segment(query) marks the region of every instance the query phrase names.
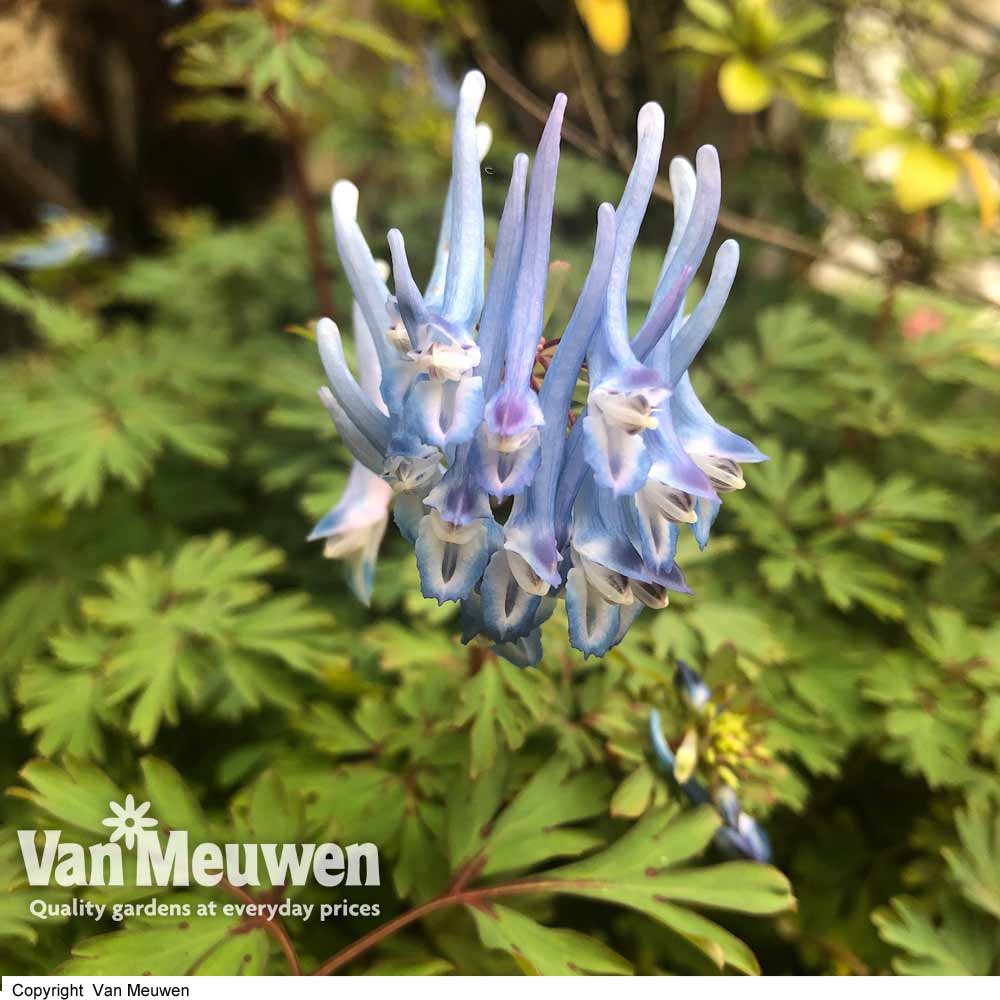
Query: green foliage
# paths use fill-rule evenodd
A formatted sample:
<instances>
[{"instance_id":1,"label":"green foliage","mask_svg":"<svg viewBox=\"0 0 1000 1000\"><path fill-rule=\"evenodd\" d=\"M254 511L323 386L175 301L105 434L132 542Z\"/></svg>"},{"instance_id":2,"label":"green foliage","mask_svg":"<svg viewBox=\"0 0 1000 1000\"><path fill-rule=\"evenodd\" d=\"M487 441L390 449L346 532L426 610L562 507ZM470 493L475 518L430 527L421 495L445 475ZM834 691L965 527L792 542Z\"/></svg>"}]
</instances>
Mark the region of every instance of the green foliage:
<instances>
[{"instance_id":1,"label":"green foliage","mask_svg":"<svg viewBox=\"0 0 1000 1000\"><path fill-rule=\"evenodd\" d=\"M270 128L281 132L287 125L286 115L315 114L338 98L336 92L343 80L330 73L330 52L336 42L348 42L381 58L411 62L411 51L377 24L336 13L319 0L280 0L276 3L240 9L211 10L173 33L170 41L183 48L177 74L179 82L203 94L184 101L178 110L183 117L216 121L233 119L251 128ZM245 99L233 95L234 90L245 90Z\"/></svg>"},{"instance_id":2,"label":"green foliage","mask_svg":"<svg viewBox=\"0 0 1000 1000\"><path fill-rule=\"evenodd\" d=\"M971 147L973 142L986 134L990 125L1000 114L1000 100L982 84L983 66L974 55L962 55L929 76L907 69L900 74L899 87L909 106L910 120L905 127L893 126L877 121L858 132L853 139L855 153L867 157L888 149L900 149L902 154L895 171L894 190L897 202L906 213L938 205L953 195L962 174L966 175L977 196L983 228L992 228L996 219L996 191L987 166L981 155Z\"/></svg>"},{"instance_id":3,"label":"green foliage","mask_svg":"<svg viewBox=\"0 0 1000 1000\"><path fill-rule=\"evenodd\" d=\"M18 689L25 729L38 734L40 748L49 753L61 751L102 757L104 724L123 726L145 746L152 742L162 722L178 725L181 705L222 718L237 718L268 703L292 709L301 704L306 690L293 681L294 673L316 677L330 648L331 615L310 605L306 595L288 592L272 596L260 576L282 564L283 554L253 538L235 544L223 533L187 542L168 563L159 557L131 557L123 566L104 571L101 591L82 602L83 628L61 632L50 640L51 658L25 666Z\"/></svg>"},{"instance_id":4,"label":"green foliage","mask_svg":"<svg viewBox=\"0 0 1000 1000\"><path fill-rule=\"evenodd\" d=\"M718 71L719 92L728 109L736 113L753 113L767 107L778 94L803 103L810 97L813 82L826 76L826 61L819 53L801 46L830 22L829 14L815 8L780 12L770 0L684 0L692 20L681 24L667 36L668 47L689 50L712 61L721 60Z\"/></svg>"}]
</instances>

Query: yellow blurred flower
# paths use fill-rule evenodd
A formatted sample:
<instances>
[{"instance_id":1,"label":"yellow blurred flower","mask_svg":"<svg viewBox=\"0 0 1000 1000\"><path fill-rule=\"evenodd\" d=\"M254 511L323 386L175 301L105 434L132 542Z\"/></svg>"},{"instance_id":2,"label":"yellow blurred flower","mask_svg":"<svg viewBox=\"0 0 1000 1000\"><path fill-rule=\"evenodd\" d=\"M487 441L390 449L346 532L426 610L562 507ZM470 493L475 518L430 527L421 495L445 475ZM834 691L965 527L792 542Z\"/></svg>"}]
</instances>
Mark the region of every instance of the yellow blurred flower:
<instances>
[{"instance_id":1,"label":"yellow blurred flower","mask_svg":"<svg viewBox=\"0 0 1000 1000\"><path fill-rule=\"evenodd\" d=\"M576 0L576 7L594 44L605 53L611 56L619 55L627 45L630 36L631 26L629 9L626 0Z\"/></svg>"}]
</instances>

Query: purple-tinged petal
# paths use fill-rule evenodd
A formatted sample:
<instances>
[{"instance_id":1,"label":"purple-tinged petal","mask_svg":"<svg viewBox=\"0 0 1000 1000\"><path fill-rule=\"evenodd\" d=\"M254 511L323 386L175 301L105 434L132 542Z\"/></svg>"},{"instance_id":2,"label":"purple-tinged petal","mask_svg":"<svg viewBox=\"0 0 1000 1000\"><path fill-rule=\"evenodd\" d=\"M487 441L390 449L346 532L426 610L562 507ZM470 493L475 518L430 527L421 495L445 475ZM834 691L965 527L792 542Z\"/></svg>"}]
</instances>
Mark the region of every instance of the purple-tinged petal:
<instances>
[{"instance_id":1,"label":"purple-tinged petal","mask_svg":"<svg viewBox=\"0 0 1000 1000\"><path fill-rule=\"evenodd\" d=\"M515 495L527 485L527 480L503 475L505 467L523 472L538 465L533 455L516 462L501 457L528 450L535 451L539 448L538 428L543 424L542 410L530 382L537 347L544 321L544 301L548 275L552 213L559 158L559 138L566 101L565 95L559 93L555 100L540 141L530 179L519 268L506 327L503 383L488 401L484 413L484 433L480 435L479 458L481 462L480 483L498 487L497 496Z\"/></svg>"},{"instance_id":2,"label":"purple-tinged petal","mask_svg":"<svg viewBox=\"0 0 1000 1000\"><path fill-rule=\"evenodd\" d=\"M544 516L537 511L534 490L530 487L515 500L515 504L504 530L504 545L510 556L511 569L524 590L544 596L551 587L558 588L562 583L559 569L560 553L556 543L550 515Z\"/></svg>"},{"instance_id":3,"label":"purple-tinged petal","mask_svg":"<svg viewBox=\"0 0 1000 1000\"><path fill-rule=\"evenodd\" d=\"M696 497L715 499L716 494L708 478L685 449L674 425L674 401L672 397L661 411L661 418L657 429L647 435L647 443L651 460L649 479L669 489L681 491Z\"/></svg>"},{"instance_id":4,"label":"purple-tinged petal","mask_svg":"<svg viewBox=\"0 0 1000 1000\"><path fill-rule=\"evenodd\" d=\"M476 453L476 473L479 484L491 495L500 498L517 495L532 481L540 461L540 427L544 420L537 396L530 390L520 393L507 389L505 384L489 401L484 409L482 426L478 430Z\"/></svg>"},{"instance_id":5,"label":"purple-tinged petal","mask_svg":"<svg viewBox=\"0 0 1000 1000\"><path fill-rule=\"evenodd\" d=\"M477 482L488 495L501 498L518 494L531 482L539 466L541 454L538 444L537 428L523 439L508 446L508 442L492 436L483 424L479 429L475 444L475 465Z\"/></svg>"},{"instance_id":6,"label":"purple-tinged petal","mask_svg":"<svg viewBox=\"0 0 1000 1000\"><path fill-rule=\"evenodd\" d=\"M425 502L427 506L437 511L444 521L458 525L466 525L476 520L492 520L493 516L488 497L472 478L470 470L470 445L458 447L453 461L438 484L429 493Z\"/></svg>"}]
</instances>

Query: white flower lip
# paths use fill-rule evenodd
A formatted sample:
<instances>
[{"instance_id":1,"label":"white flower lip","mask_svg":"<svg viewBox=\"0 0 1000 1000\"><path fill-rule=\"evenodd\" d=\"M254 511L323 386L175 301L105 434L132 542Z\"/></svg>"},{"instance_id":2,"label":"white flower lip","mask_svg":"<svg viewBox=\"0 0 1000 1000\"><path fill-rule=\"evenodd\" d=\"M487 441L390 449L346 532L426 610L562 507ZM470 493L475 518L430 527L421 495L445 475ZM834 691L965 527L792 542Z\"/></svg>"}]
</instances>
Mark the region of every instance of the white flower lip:
<instances>
[{"instance_id":1,"label":"white flower lip","mask_svg":"<svg viewBox=\"0 0 1000 1000\"><path fill-rule=\"evenodd\" d=\"M611 422L633 432L658 429L659 421L655 414L656 410L645 393L621 393L597 387L591 391L590 400L599 411Z\"/></svg>"},{"instance_id":2,"label":"white flower lip","mask_svg":"<svg viewBox=\"0 0 1000 1000\"><path fill-rule=\"evenodd\" d=\"M464 526L443 520L438 511L431 508L428 513L432 530L442 541L460 545L468 542L474 538L480 529L479 521L474 520Z\"/></svg>"},{"instance_id":3,"label":"white flower lip","mask_svg":"<svg viewBox=\"0 0 1000 1000\"><path fill-rule=\"evenodd\" d=\"M480 351L475 345L465 346L455 346L444 344L432 343L424 351L409 351L407 357L432 378L443 381L459 381L474 370L480 362Z\"/></svg>"},{"instance_id":4,"label":"white flower lip","mask_svg":"<svg viewBox=\"0 0 1000 1000\"><path fill-rule=\"evenodd\" d=\"M585 575L589 584L595 588L609 603L621 605L629 605L634 602L635 597L626 577L619 573L601 565L574 549L572 556L574 562L579 564Z\"/></svg>"},{"instance_id":5,"label":"white flower lip","mask_svg":"<svg viewBox=\"0 0 1000 1000\"><path fill-rule=\"evenodd\" d=\"M746 484L739 464L731 459L719 456L691 453L691 459L708 477L712 485L717 491L730 492L743 489Z\"/></svg>"},{"instance_id":6,"label":"white flower lip","mask_svg":"<svg viewBox=\"0 0 1000 1000\"><path fill-rule=\"evenodd\" d=\"M526 592L535 596L544 596L548 594L550 589L550 584L538 575L528 562L517 552L507 546L506 551L509 569L519 586Z\"/></svg>"},{"instance_id":7,"label":"white flower lip","mask_svg":"<svg viewBox=\"0 0 1000 1000\"><path fill-rule=\"evenodd\" d=\"M504 454L509 454L521 451L534 438L538 435L538 429L534 427L515 435L505 435L486 430L485 434L487 443L491 449Z\"/></svg>"},{"instance_id":8,"label":"white flower lip","mask_svg":"<svg viewBox=\"0 0 1000 1000\"><path fill-rule=\"evenodd\" d=\"M680 490L669 487L657 482L651 478L637 494L637 501L646 504L667 519L677 523L696 523L697 515L692 495Z\"/></svg>"}]
</instances>

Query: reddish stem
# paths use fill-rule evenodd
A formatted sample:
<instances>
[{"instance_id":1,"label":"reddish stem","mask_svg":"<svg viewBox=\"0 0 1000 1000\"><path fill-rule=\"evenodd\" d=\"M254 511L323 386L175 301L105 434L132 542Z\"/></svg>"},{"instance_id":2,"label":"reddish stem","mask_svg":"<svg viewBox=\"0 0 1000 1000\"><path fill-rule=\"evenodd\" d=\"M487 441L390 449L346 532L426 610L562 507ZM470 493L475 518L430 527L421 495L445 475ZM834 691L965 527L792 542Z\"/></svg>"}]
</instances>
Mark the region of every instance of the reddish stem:
<instances>
[{"instance_id":1,"label":"reddish stem","mask_svg":"<svg viewBox=\"0 0 1000 1000\"><path fill-rule=\"evenodd\" d=\"M277 917L273 920L265 917L245 921L243 926L248 930L257 927L261 927L277 941L285 956L293 975L298 976L302 974L299 960L293 944L286 929ZM219 884L220 888L245 904L252 905L258 905L258 901L246 891L223 878Z\"/></svg>"},{"instance_id":2,"label":"reddish stem","mask_svg":"<svg viewBox=\"0 0 1000 1000\"><path fill-rule=\"evenodd\" d=\"M482 888L474 890L450 891L398 916L342 950L318 967L313 976L324 976L333 973L399 930L435 912L455 905L480 906L488 900L504 896L543 891L556 887L564 890L565 882L538 879Z\"/></svg>"}]
</instances>

